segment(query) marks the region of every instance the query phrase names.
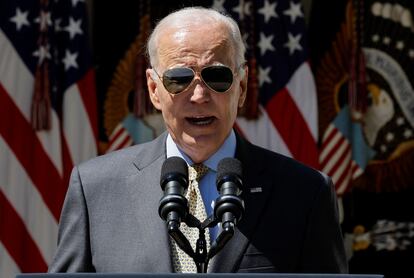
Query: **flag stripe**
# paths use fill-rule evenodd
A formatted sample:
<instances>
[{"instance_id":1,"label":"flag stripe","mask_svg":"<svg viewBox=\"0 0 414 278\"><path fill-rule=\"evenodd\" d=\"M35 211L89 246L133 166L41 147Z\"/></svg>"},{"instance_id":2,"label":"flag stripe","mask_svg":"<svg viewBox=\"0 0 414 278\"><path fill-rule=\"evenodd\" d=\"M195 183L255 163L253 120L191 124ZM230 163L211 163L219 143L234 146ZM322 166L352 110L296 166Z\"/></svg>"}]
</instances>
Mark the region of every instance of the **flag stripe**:
<instances>
[{"instance_id":1,"label":"flag stripe","mask_svg":"<svg viewBox=\"0 0 414 278\"><path fill-rule=\"evenodd\" d=\"M1 136L0 137L0 167L0 188L9 201L13 206L19 216L24 222L29 234L36 242L42 255L46 262L50 262L56 248L58 225L57 221L46 206L41 196L27 175L26 171L19 162ZM46 226L50 233L45 233Z\"/></svg>"},{"instance_id":2,"label":"flag stripe","mask_svg":"<svg viewBox=\"0 0 414 278\"><path fill-rule=\"evenodd\" d=\"M98 127L97 108L96 97L97 99L95 83L96 82L95 77L95 73L93 69L87 71L84 77L77 82L77 83L81 98L88 116L86 118L89 123L89 126L95 139L95 144L98 139Z\"/></svg>"},{"instance_id":3,"label":"flag stripe","mask_svg":"<svg viewBox=\"0 0 414 278\"><path fill-rule=\"evenodd\" d=\"M316 86L308 62L305 62L297 69L290 80L286 86L290 94L302 116L302 118L306 121L306 125L313 138L313 145L318 139L317 113L317 109Z\"/></svg>"},{"instance_id":4,"label":"flag stripe","mask_svg":"<svg viewBox=\"0 0 414 278\"><path fill-rule=\"evenodd\" d=\"M111 145L118 139L121 134L123 134L125 129L124 128L122 125L122 123L121 123L119 124L118 124L112 133L109 138L110 140L109 139L109 144Z\"/></svg>"},{"instance_id":5,"label":"flag stripe","mask_svg":"<svg viewBox=\"0 0 414 278\"><path fill-rule=\"evenodd\" d=\"M11 43L0 29L0 52L2 56L2 60L0 60L0 82L4 87L5 90L23 115L26 121L30 122L30 116L32 96L33 94L34 79L31 73L23 62ZM62 167L61 156L60 134L59 130L60 126L58 118L55 111L52 109L51 113L52 129L48 131L41 131L36 133L45 151L52 161L54 165L62 176L63 171ZM18 73L18 78L16 77L16 73Z\"/></svg>"},{"instance_id":6,"label":"flag stripe","mask_svg":"<svg viewBox=\"0 0 414 278\"><path fill-rule=\"evenodd\" d=\"M124 147L131 146L133 143L133 141L127 130L122 126L121 122L114 130L113 135L111 135L111 140L109 144L109 148L106 151L107 153L116 150L120 149Z\"/></svg>"},{"instance_id":7,"label":"flag stripe","mask_svg":"<svg viewBox=\"0 0 414 278\"><path fill-rule=\"evenodd\" d=\"M324 159L321 163L322 170L323 169L328 172L332 166L332 165L338 161L338 156L340 156L348 145L349 145L347 141L344 137L339 137L339 139L336 143L330 150L325 152Z\"/></svg>"},{"instance_id":8,"label":"flag stripe","mask_svg":"<svg viewBox=\"0 0 414 278\"><path fill-rule=\"evenodd\" d=\"M266 110L264 110L262 106L259 106L261 116L256 120L248 120L242 117L237 118L237 124L239 128L244 135L246 139L247 139L254 144L261 146L266 146L267 149L275 151L290 157L293 157L278 131L274 126L273 123L269 117Z\"/></svg>"},{"instance_id":9,"label":"flag stripe","mask_svg":"<svg viewBox=\"0 0 414 278\"><path fill-rule=\"evenodd\" d=\"M337 152L334 156L330 161L332 161L335 163L332 168L323 168L324 171L328 173L329 176L333 176L336 171L337 171L341 164L346 163L345 160L346 157L350 155L351 151L351 145L349 144L344 144L342 145L341 145Z\"/></svg>"},{"instance_id":10,"label":"flag stripe","mask_svg":"<svg viewBox=\"0 0 414 278\"><path fill-rule=\"evenodd\" d=\"M332 178L337 188L339 183L340 183L340 179L342 178L343 174L349 171L349 168L351 164L351 152L348 152L343 160L343 161L339 166L336 172L329 176L333 177Z\"/></svg>"},{"instance_id":11,"label":"flag stripe","mask_svg":"<svg viewBox=\"0 0 414 278\"><path fill-rule=\"evenodd\" d=\"M341 174L337 180L336 189L337 193L339 194L343 194L348 187L351 179L351 172L352 168L351 167L352 161L351 156L351 152L349 152L348 159L349 160L345 161L342 174Z\"/></svg>"},{"instance_id":12,"label":"flag stripe","mask_svg":"<svg viewBox=\"0 0 414 278\"><path fill-rule=\"evenodd\" d=\"M320 157L321 164L326 164L326 160L329 159L329 155L338 143L338 141L342 140L344 138L343 137L340 132L336 129L334 129L328 137L326 141L323 142L323 145L321 150Z\"/></svg>"},{"instance_id":13,"label":"flag stripe","mask_svg":"<svg viewBox=\"0 0 414 278\"><path fill-rule=\"evenodd\" d=\"M63 186L63 180L54 166L35 133L28 122L24 118L0 83L0 102L3 106L0 112L0 118L10 119L6 121L0 121L0 133L3 137L27 172L33 182L57 221L59 219L61 206L62 206L65 194L65 186Z\"/></svg>"},{"instance_id":14,"label":"flag stripe","mask_svg":"<svg viewBox=\"0 0 414 278\"><path fill-rule=\"evenodd\" d=\"M21 271L13 259L0 240L0 268L2 277L15 277L18 273L22 272Z\"/></svg>"},{"instance_id":15,"label":"flag stripe","mask_svg":"<svg viewBox=\"0 0 414 278\"><path fill-rule=\"evenodd\" d=\"M23 272L45 272L47 269L47 264L43 258L36 244L30 236L23 222L18 215L11 204L10 204L1 190L0 191L0 219L3 219L0 223L0 239L7 250L21 270Z\"/></svg>"},{"instance_id":16,"label":"flag stripe","mask_svg":"<svg viewBox=\"0 0 414 278\"><path fill-rule=\"evenodd\" d=\"M318 155L314 140L307 124L298 108L285 87L273 97L267 104L266 109L274 125L287 145L291 154L292 154L294 158L310 166L317 168L319 167L318 159Z\"/></svg>"},{"instance_id":17,"label":"flag stripe","mask_svg":"<svg viewBox=\"0 0 414 278\"><path fill-rule=\"evenodd\" d=\"M64 94L64 110L63 125L64 133L71 157L74 164L77 164L97 153L96 146L96 138L91 123L88 119L88 113L83 102L82 95L77 85L73 84ZM82 141L82 145L78 143Z\"/></svg>"}]
</instances>

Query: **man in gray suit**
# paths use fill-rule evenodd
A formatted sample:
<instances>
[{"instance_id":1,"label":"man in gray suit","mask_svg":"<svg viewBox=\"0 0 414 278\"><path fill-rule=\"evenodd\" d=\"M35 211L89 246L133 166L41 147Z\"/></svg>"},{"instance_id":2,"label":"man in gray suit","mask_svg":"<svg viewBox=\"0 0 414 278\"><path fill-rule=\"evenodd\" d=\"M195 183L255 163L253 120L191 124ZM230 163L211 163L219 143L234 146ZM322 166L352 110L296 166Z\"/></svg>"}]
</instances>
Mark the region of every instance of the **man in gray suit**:
<instances>
[{"instance_id":1,"label":"man in gray suit","mask_svg":"<svg viewBox=\"0 0 414 278\"><path fill-rule=\"evenodd\" d=\"M167 158L173 156L183 157L188 164L201 163L209 167L209 172L200 180L200 189L207 212L211 212L211 202L217 197L215 178L218 162L224 157L234 157L240 160L243 166L243 192L241 196L245 204L245 214L238 224L234 235L221 252L214 257L209 265L208 272L282 272L347 273L347 266L338 216L335 192L330 178L291 159L253 145L243 139L233 130L238 108L243 105L246 94L248 69L244 60L245 50L238 26L232 19L213 10L201 8L186 8L171 14L158 23L148 42L148 52L152 68L147 70L147 81L150 97L154 106L162 112L167 132L150 142L111 153L85 162L74 168L60 221L58 250L48 271L58 272L179 272L172 263L171 240L168 235L165 223L158 215L159 200L164 195L159 185L161 167ZM211 237L215 238L217 230L211 229Z\"/></svg>"}]
</instances>

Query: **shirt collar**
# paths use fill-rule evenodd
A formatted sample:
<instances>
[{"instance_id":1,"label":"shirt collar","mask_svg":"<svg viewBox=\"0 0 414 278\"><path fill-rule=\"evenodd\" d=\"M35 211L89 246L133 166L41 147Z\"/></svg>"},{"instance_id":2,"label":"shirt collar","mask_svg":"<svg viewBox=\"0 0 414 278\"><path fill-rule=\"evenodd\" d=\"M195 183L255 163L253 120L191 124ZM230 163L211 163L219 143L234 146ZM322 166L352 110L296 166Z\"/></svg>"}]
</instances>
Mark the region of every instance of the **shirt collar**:
<instances>
[{"instance_id":1,"label":"shirt collar","mask_svg":"<svg viewBox=\"0 0 414 278\"><path fill-rule=\"evenodd\" d=\"M211 169L217 172L217 166L220 160L227 157L234 157L236 149L236 138L235 134L233 129L222 145L218 150L218 151L211 156L205 161L202 163ZM170 135L168 134L166 142L166 146L167 158L174 156L177 156L182 158L186 161L188 165L192 165L193 161L177 146Z\"/></svg>"}]
</instances>

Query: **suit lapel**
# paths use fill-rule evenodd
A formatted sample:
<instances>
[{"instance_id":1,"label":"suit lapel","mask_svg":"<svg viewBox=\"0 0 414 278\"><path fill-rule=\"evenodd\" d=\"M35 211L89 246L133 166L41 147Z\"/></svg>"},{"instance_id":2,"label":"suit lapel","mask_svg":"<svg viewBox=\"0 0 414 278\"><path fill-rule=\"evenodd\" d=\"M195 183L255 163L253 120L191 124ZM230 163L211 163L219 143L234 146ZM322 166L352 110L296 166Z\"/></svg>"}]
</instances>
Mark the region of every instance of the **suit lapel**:
<instances>
[{"instance_id":1,"label":"suit lapel","mask_svg":"<svg viewBox=\"0 0 414 278\"><path fill-rule=\"evenodd\" d=\"M159 217L158 212L159 201L163 194L162 190L159 184L160 180L160 171L166 155L165 146L166 132L152 143L148 144L140 155L134 162L134 164L138 171L138 175L134 177L134 188L137 202L145 203L139 207L145 207L145 210L137 211L138 223L144 224L142 237L143 243L148 248L143 248L145 254L138 254L141 256L145 256L152 259L144 260L146 264L142 269L146 269L159 270L156 272L172 272L172 268L170 251L169 238L165 222Z\"/></svg>"},{"instance_id":2,"label":"suit lapel","mask_svg":"<svg viewBox=\"0 0 414 278\"><path fill-rule=\"evenodd\" d=\"M243 189L242 198L245 204L245 214L240 222L237 226L234 236L220 252L210 261L209 272L216 272L220 273L227 272L235 272L244 254L255 228L268 197L271 186L268 177L263 177L262 172L264 168L263 159L257 156L257 152L254 152L252 145L237 136L237 143L236 156L241 162L243 166Z\"/></svg>"}]
</instances>

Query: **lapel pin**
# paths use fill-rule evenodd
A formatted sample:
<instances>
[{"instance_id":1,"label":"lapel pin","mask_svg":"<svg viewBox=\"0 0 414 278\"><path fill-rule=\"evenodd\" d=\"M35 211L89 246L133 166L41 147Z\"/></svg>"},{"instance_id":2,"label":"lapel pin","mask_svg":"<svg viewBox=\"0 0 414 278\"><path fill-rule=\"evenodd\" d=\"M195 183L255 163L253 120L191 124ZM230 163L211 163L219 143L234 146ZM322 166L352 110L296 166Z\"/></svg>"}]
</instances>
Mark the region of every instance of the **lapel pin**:
<instances>
[{"instance_id":1,"label":"lapel pin","mask_svg":"<svg viewBox=\"0 0 414 278\"><path fill-rule=\"evenodd\" d=\"M262 192L262 187L252 187L254 188L250 188L250 193L258 193Z\"/></svg>"}]
</instances>

